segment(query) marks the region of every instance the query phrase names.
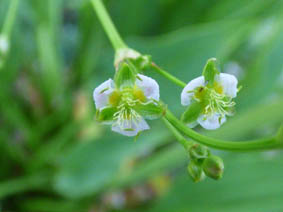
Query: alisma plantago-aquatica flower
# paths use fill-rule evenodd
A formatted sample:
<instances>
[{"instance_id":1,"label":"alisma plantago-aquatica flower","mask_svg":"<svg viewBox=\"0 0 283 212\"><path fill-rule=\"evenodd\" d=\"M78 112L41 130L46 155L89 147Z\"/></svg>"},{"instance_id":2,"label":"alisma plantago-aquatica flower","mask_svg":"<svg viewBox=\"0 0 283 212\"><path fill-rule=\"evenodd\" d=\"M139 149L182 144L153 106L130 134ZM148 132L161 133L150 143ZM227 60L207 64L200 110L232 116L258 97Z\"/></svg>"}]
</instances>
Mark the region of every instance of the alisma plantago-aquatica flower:
<instances>
[{"instance_id":1,"label":"alisma plantago-aquatica flower","mask_svg":"<svg viewBox=\"0 0 283 212\"><path fill-rule=\"evenodd\" d=\"M97 120L103 123L112 125L112 130L126 136L136 136L142 131L147 130L150 128L145 119L155 119L160 117L165 112L162 106L159 102L159 86L155 80L151 78L136 72L134 67L131 67L131 63L125 61L120 63L115 75L114 80L110 79L98 86L94 91L93 95L97 111Z\"/></svg>"},{"instance_id":2,"label":"alisma plantago-aquatica flower","mask_svg":"<svg viewBox=\"0 0 283 212\"><path fill-rule=\"evenodd\" d=\"M219 128L226 120L226 116L233 116L235 103L233 100L237 95L238 88L237 87L238 82L235 76L228 74L219 72L216 67L216 58L212 58L208 60L203 72L203 76L194 79L187 84L183 90L181 94L181 102L183 106L187 106L187 110L185 112L182 117L183 122L190 127L195 127L198 123L204 128L209 130L213 130Z\"/></svg>"}]
</instances>

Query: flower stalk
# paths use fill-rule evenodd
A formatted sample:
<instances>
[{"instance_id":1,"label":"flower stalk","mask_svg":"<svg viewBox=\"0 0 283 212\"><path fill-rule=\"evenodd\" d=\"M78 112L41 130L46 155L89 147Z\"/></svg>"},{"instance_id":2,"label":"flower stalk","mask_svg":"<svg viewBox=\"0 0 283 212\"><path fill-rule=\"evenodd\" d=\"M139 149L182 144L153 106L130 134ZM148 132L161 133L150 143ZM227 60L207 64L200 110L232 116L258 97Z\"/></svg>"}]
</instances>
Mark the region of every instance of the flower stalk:
<instances>
[{"instance_id":1,"label":"flower stalk","mask_svg":"<svg viewBox=\"0 0 283 212\"><path fill-rule=\"evenodd\" d=\"M186 83L180 80L166 71L162 69L157 65L154 63L153 62L151 66L152 68L152 69L162 76L166 78L174 83L179 86L183 88L186 86Z\"/></svg>"},{"instance_id":2,"label":"flower stalk","mask_svg":"<svg viewBox=\"0 0 283 212\"><path fill-rule=\"evenodd\" d=\"M258 139L254 140L238 141L229 141L213 138L200 134L197 132L189 128L172 114L168 109L165 116L165 117L173 126L185 135L194 140L200 143L213 148L218 149L232 151L245 151L264 150L268 150L276 148L281 148L283 147L283 143L279 142L277 138L273 136L273 137Z\"/></svg>"},{"instance_id":3,"label":"flower stalk","mask_svg":"<svg viewBox=\"0 0 283 212\"><path fill-rule=\"evenodd\" d=\"M189 150L194 144L194 142L193 141L189 141L185 138L184 137L169 121L165 118L162 119L167 128L170 130L175 137L178 142L187 150Z\"/></svg>"},{"instance_id":4,"label":"flower stalk","mask_svg":"<svg viewBox=\"0 0 283 212\"><path fill-rule=\"evenodd\" d=\"M102 0L91 0L91 2L96 13L107 35L110 40L112 45L116 52L117 51L120 49L127 48L129 48L127 46L122 39L112 21L105 7L102 2Z\"/></svg>"}]
</instances>

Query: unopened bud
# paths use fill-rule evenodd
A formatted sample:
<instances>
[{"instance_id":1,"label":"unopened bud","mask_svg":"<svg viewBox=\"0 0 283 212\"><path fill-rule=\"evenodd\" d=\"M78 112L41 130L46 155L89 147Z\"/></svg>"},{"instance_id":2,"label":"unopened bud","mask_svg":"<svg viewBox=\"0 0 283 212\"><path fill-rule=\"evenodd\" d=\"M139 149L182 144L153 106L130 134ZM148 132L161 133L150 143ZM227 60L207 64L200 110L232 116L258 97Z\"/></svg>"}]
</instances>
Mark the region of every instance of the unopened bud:
<instances>
[{"instance_id":1,"label":"unopened bud","mask_svg":"<svg viewBox=\"0 0 283 212\"><path fill-rule=\"evenodd\" d=\"M205 159L202 166L204 171L207 176L216 180L221 179L224 171L224 165L223 161L220 157L213 155L212 155Z\"/></svg>"},{"instance_id":2,"label":"unopened bud","mask_svg":"<svg viewBox=\"0 0 283 212\"><path fill-rule=\"evenodd\" d=\"M196 163L193 161L191 161L188 166L187 169L188 172L190 176L194 182L198 182L202 181L205 177L205 174L201 166Z\"/></svg>"},{"instance_id":3,"label":"unopened bud","mask_svg":"<svg viewBox=\"0 0 283 212\"><path fill-rule=\"evenodd\" d=\"M202 145L198 144L194 144L189 150L189 156L190 156L192 160L196 160L203 159L207 158L209 154L209 152L208 148Z\"/></svg>"}]
</instances>

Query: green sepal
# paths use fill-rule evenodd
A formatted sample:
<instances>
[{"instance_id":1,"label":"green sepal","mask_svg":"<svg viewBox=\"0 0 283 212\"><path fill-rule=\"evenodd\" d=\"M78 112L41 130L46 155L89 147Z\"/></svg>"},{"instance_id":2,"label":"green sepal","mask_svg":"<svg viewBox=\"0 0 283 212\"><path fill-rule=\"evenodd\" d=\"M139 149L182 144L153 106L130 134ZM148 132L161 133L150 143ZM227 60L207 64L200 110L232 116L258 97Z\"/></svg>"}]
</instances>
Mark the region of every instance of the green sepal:
<instances>
[{"instance_id":1,"label":"green sepal","mask_svg":"<svg viewBox=\"0 0 283 212\"><path fill-rule=\"evenodd\" d=\"M195 162L194 161L190 161L189 165L187 166L187 170L190 177L191 177L193 181L197 183L198 182L203 181L201 180L205 179L205 174L201 166Z\"/></svg>"},{"instance_id":2,"label":"green sepal","mask_svg":"<svg viewBox=\"0 0 283 212\"><path fill-rule=\"evenodd\" d=\"M120 90L120 88L129 87L133 87L135 83L136 78L136 74L132 67L127 63L126 62L122 62L119 66L118 70L116 72L114 79L115 84Z\"/></svg>"},{"instance_id":3,"label":"green sepal","mask_svg":"<svg viewBox=\"0 0 283 212\"><path fill-rule=\"evenodd\" d=\"M135 105L133 109L137 111L141 116L147 119L151 119L150 120L159 118L165 115L166 111L166 107L165 107L158 102L149 102L151 103L141 104L143 103L137 104Z\"/></svg>"},{"instance_id":4,"label":"green sepal","mask_svg":"<svg viewBox=\"0 0 283 212\"><path fill-rule=\"evenodd\" d=\"M222 178L224 170L224 165L223 161L220 157L213 155L210 156L204 160L203 165L203 169L206 175L207 176L213 179L217 180Z\"/></svg>"},{"instance_id":5,"label":"green sepal","mask_svg":"<svg viewBox=\"0 0 283 212\"><path fill-rule=\"evenodd\" d=\"M188 150L190 158L195 161L199 162L202 161L210 155L210 151L209 150L206 146L199 144L193 144L195 145L191 146L189 150Z\"/></svg>"},{"instance_id":6,"label":"green sepal","mask_svg":"<svg viewBox=\"0 0 283 212\"><path fill-rule=\"evenodd\" d=\"M115 107L106 107L101 110L97 110L96 117L97 121L102 122L106 122L113 121L113 117L116 112L117 112L117 108Z\"/></svg>"},{"instance_id":7,"label":"green sepal","mask_svg":"<svg viewBox=\"0 0 283 212\"><path fill-rule=\"evenodd\" d=\"M202 76L203 75L205 79L205 81L206 81L208 85L213 85L214 81L216 75L220 74L220 73L217 68L217 62L216 58L209 58L203 70Z\"/></svg>"},{"instance_id":8,"label":"green sepal","mask_svg":"<svg viewBox=\"0 0 283 212\"><path fill-rule=\"evenodd\" d=\"M195 122L199 116L203 109L203 105L199 102L194 102L190 105L189 105L185 112L183 113L181 117L181 122L182 120L185 124L189 124Z\"/></svg>"},{"instance_id":9,"label":"green sepal","mask_svg":"<svg viewBox=\"0 0 283 212\"><path fill-rule=\"evenodd\" d=\"M129 59L136 68L138 70L145 70L150 68L152 63L152 57L149 55L142 55L137 58L135 59L129 58L131 59Z\"/></svg>"}]
</instances>

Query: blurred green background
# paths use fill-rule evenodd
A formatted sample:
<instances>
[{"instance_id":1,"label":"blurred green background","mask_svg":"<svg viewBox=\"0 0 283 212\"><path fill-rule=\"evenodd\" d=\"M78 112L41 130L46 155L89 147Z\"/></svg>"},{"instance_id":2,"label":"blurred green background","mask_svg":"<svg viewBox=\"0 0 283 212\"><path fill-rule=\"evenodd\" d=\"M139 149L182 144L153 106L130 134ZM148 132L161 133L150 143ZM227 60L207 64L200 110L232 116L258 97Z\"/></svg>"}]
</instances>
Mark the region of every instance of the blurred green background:
<instances>
[{"instance_id":1,"label":"blurred green background","mask_svg":"<svg viewBox=\"0 0 283 212\"><path fill-rule=\"evenodd\" d=\"M11 49L4 67L0 71L0 211L7 212L106 212L110 211L143 212L283 212L283 156L281 151L243 153L216 151L225 161L225 175L219 182L208 179L195 185L186 173L188 158L184 150L160 121L150 121L152 130L144 132L135 143L132 138L123 137L111 131L108 126L101 126L94 121L95 109L91 94L94 88L114 74L113 61L114 52L88 0L20 0L20 5L11 37ZM243 87L237 99L237 112L221 129L214 131L197 130L209 136L234 140L260 137L274 133L283 119L283 0L255 0L245 1L223 0L109 0L104 2L108 10L122 36L130 46L141 52L152 55L155 62L168 71L187 82L200 75L206 60L211 57L217 57L221 64L221 71L236 75ZM147 75L154 77L160 84L161 97L176 114L180 115L184 109L180 105L180 88L149 70ZM3 25L10 0L0 0L0 26Z\"/></svg>"}]
</instances>

